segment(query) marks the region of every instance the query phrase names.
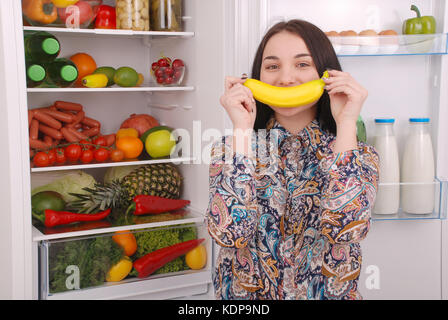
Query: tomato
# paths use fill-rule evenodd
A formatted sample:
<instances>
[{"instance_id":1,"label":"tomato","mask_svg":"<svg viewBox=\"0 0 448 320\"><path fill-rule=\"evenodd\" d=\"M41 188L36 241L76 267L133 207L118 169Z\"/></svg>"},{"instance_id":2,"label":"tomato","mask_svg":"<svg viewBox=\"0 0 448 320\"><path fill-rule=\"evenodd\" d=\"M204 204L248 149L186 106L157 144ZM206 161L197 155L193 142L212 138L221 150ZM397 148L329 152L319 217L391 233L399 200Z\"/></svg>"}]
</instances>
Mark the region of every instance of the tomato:
<instances>
[{"instance_id":1,"label":"tomato","mask_svg":"<svg viewBox=\"0 0 448 320\"><path fill-rule=\"evenodd\" d=\"M41 151L39 152L38 152L34 155L33 162L37 167L45 167L49 165L50 163L49 157L47 153L42 151Z\"/></svg>"},{"instance_id":2,"label":"tomato","mask_svg":"<svg viewBox=\"0 0 448 320\"><path fill-rule=\"evenodd\" d=\"M173 77L169 76L165 79L165 84L172 84L174 81Z\"/></svg>"},{"instance_id":3,"label":"tomato","mask_svg":"<svg viewBox=\"0 0 448 320\"><path fill-rule=\"evenodd\" d=\"M155 71L156 71L158 67L159 67L157 62L153 62L155 63L152 63L152 70Z\"/></svg>"},{"instance_id":4,"label":"tomato","mask_svg":"<svg viewBox=\"0 0 448 320\"><path fill-rule=\"evenodd\" d=\"M167 59L163 58L162 58L160 59L159 59L157 63L159 67L168 67L169 65L169 63Z\"/></svg>"},{"instance_id":5,"label":"tomato","mask_svg":"<svg viewBox=\"0 0 448 320\"><path fill-rule=\"evenodd\" d=\"M81 146L77 144L71 144L65 148L65 154L66 158L70 161L76 161L80 158L82 151Z\"/></svg>"},{"instance_id":6,"label":"tomato","mask_svg":"<svg viewBox=\"0 0 448 320\"><path fill-rule=\"evenodd\" d=\"M49 165L53 165L56 161L56 150L54 149L52 149L47 152L49 159Z\"/></svg>"},{"instance_id":7,"label":"tomato","mask_svg":"<svg viewBox=\"0 0 448 320\"><path fill-rule=\"evenodd\" d=\"M56 155L55 162L58 164L62 164L66 162L66 160L65 153L63 148L56 148L55 151L55 157Z\"/></svg>"},{"instance_id":8,"label":"tomato","mask_svg":"<svg viewBox=\"0 0 448 320\"><path fill-rule=\"evenodd\" d=\"M105 137L101 136L93 140L93 144L101 146L107 146L107 141Z\"/></svg>"},{"instance_id":9,"label":"tomato","mask_svg":"<svg viewBox=\"0 0 448 320\"><path fill-rule=\"evenodd\" d=\"M107 149L103 148L99 148L94 151L94 156L95 160L99 162L103 162L107 160L109 157L109 152Z\"/></svg>"},{"instance_id":10,"label":"tomato","mask_svg":"<svg viewBox=\"0 0 448 320\"><path fill-rule=\"evenodd\" d=\"M81 144L82 150L88 150L86 149L93 150L94 148L94 146L90 144L92 144L92 142L85 140L80 140L79 143Z\"/></svg>"},{"instance_id":11,"label":"tomato","mask_svg":"<svg viewBox=\"0 0 448 320\"><path fill-rule=\"evenodd\" d=\"M115 149L110 152L110 159L115 162L118 162L123 160L124 158L124 152L121 150Z\"/></svg>"},{"instance_id":12,"label":"tomato","mask_svg":"<svg viewBox=\"0 0 448 320\"><path fill-rule=\"evenodd\" d=\"M72 24L77 25L81 25L93 18L94 14L92 6L86 1L78 1L75 5L67 8L58 8L58 14L63 23L66 24L67 20ZM78 21L78 16L80 17ZM79 15L78 14L79 11Z\"/></svg>"},{"instance_id":13,"label":"tomato","mask_svg":"<svg viewBox=\"0 0 448 320\"><path fill-rule=\"evenodd\" d=\"M89 163L93 161L94 156L94 152L92 150L88 149L84 150L83 150L81 154L80 159L82 163Z\"/></svg>"},{"instance_id":14,"label":"tomato","mask_svg":"<svg viewBox=\"0 0 448 320\"><path fill-rule=\"evenodd\" d=\"M175 59L172 64L172 67L175 69L181 67L185 66L184 65L184 62L180 59Z\"/></svg>"}]
</instances>

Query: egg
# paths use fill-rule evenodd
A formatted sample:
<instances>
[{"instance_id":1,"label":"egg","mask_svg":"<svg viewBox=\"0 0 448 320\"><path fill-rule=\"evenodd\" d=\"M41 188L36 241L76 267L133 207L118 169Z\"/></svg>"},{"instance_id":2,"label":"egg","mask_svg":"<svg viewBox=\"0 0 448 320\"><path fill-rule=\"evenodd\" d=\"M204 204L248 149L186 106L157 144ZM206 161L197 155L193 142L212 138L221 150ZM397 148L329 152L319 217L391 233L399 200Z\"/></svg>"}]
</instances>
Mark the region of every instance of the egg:
<instances>
[{"instance_id":1,"label":"egg","mask_svg":"<svg viewBox=\"0 0 448 320\"><path fill-rule=\"evenodd\" d=\"M396 31L392 30L384 30L379 33L379 49L380 53L385 54L392 54L396 52L399 48L399 39L398 34Z\"/></svg>"},{"instance_id":2,"label":"egg","mask_svg":"<svg viewBox=\"0 0 448 320\"><path fill-rule=\"evenodd\" d=\"M359 33L359 44L361 45L360 50L361 53L366 54L375 54L378 50L379 41L378 34L377 32L371 29L367 29L369 30L364 30Z\"/></svg>"},{"instance_id":3,"label":"egg","mask_svg":"<svg viewBox=\"0 0 448 320\"><path fill-rule=\"evenodd\" d=\"M347 30L345 31L341 31L340 33L341 39L341 43L345 45L359 45L359 42L357 37L358 35L355 31L351 30Z\"/></svg>"}]
</instances>

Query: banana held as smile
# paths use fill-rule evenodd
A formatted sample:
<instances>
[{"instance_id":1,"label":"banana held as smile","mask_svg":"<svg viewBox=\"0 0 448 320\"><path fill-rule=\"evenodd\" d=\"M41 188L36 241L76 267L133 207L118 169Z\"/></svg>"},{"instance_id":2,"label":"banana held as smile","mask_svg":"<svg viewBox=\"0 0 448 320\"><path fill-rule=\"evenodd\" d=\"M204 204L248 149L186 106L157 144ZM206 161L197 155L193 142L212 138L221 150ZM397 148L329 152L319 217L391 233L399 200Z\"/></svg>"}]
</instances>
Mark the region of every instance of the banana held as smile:
<instances>
[{"instance_id":1,"label":"banana held as smile","mask_svg":"<svg viewBox=\"0 0 448 320\"><path fill-rule=\"evenodd\" d=\"M318 100L323 95L325 83L322 78L328 78L329 74L326 70L321 78L304 83L300 85L292 87L276 87L254 79L247 79L243 84L250 89L255 99L263 103L271 106L288 108L293 107L298 107L310 104Z\"/></svg>"}]
</instances>

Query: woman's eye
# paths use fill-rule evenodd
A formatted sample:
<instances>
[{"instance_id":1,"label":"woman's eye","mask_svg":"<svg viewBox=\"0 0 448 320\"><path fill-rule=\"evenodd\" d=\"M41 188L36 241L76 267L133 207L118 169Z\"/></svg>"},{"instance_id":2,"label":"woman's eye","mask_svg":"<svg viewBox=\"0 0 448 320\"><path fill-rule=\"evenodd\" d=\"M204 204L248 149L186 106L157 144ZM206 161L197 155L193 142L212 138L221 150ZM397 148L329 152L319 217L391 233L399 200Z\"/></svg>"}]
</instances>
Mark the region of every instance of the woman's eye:
<instances>
[{"instance_id":1,"label":"woman's eye","mask_svg":"<svg viewBox=\"0 0 448 320\"><path fill-rule=\"evenodd\" d=\"M265 69L269 70L273 70L278 69L278 65L269 65L265 67L267 68Z\"/></svg>"},{"instance_id":2,"label":"woman's eye","mask_svg":"<svg viewBox=\"0 0 448 320\"><path fill-rule=\"evenodd\" d=\"M301 68L303 68L309 66L309 65L310 64L306 63L301 62L303 63L298 63L297 66Z\"/></svg>"}]
</instances>

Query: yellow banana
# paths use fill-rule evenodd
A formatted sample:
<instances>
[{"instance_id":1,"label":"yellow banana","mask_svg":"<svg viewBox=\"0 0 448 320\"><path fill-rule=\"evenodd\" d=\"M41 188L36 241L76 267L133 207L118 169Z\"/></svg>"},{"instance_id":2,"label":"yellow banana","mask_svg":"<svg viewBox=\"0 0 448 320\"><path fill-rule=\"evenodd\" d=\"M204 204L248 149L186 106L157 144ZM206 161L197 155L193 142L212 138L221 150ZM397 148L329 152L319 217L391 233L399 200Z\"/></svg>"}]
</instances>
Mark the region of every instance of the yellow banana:
<instances>
[{"instance_id":1,"label":"yellow banana","mask_svg":"<svg viewBox=\"0 0 448 320\"><path fill-rule=\"evenodd\" d=\"M325 81L324 83L323 78L328 78L329 74L326 70L321 79L313 80L297 86L291 87L278 87L270 85L254 79L247 79L243 84L250 89L255 99L263 103L271 106L288 108L293 107L297 107L307 105L316 101L321 97L324 91Z\"/></svg>"},{"instance_id":2,"label":"yellow banana","mask_svg":"<svg viewBox=\"0 0 448 320\"><path fill-rule=\"evenodd\" d=\"M107 76L103 74L97 73L99 74L94 74L88 75L82 78L82 82L83 86L90 88L103 88L107 86L108 80Z\"/></svg>"}]
</instances>

